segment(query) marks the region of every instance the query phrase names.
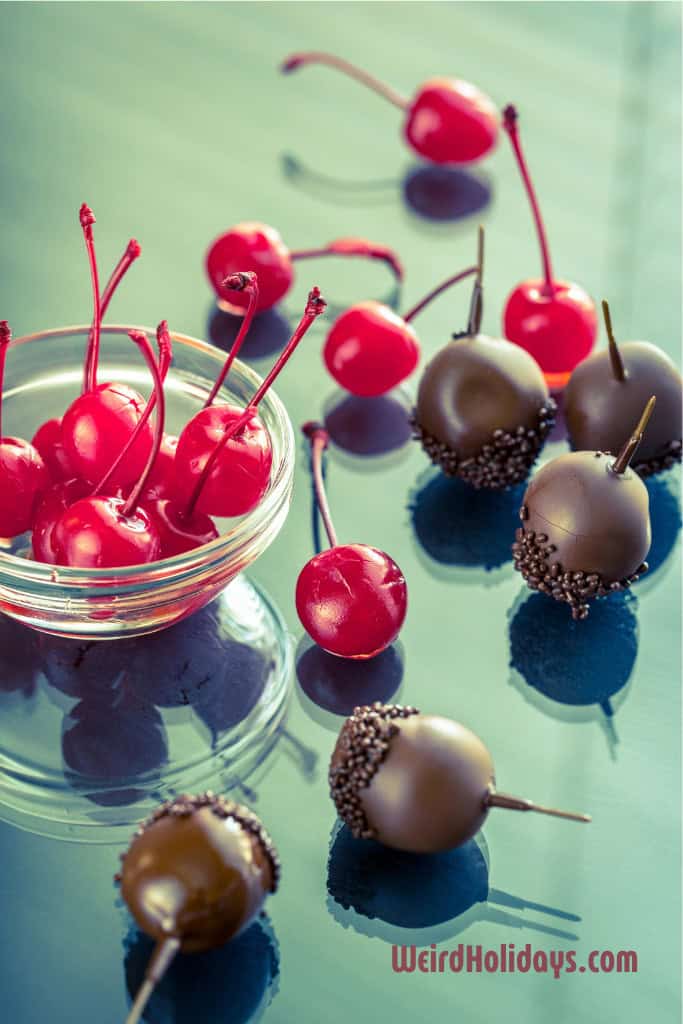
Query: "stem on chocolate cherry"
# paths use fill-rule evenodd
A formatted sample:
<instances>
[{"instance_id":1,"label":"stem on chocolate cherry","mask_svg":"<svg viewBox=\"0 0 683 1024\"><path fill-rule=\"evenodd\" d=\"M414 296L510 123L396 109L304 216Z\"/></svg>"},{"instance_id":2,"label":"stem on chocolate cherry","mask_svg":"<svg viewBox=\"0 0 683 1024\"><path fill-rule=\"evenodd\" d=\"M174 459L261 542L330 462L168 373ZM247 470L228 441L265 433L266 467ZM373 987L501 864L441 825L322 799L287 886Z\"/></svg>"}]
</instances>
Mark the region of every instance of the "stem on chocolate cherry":
<instances>
[{"instance_id":1,"label":"stem on chocolate cherry","mask_svg":"<svg viewBox=\"0 0 683 1024\"><path fill-rule=\"evenodd\" d=\"M102 294L100 304L100 323L104 318L109 305L121 281L134 261L141 255L141 247L135 239L130 239L126 248L110 277ZM89 334L85 365L85 374L88 384L85 390L93 390L97 384L97 375L99 356L99 338L96 346L94 340L94 334L92 327Z\"/></svg>"},{"instance_id":2,"label":"stem on chocolate cherry","mask_svg":"<svg viewBox=\"0 0 683 1024\"><path fill-rule=\"evenodd\" d=\"M472 295L468 319L468 335L472 337L476 336L479 332L483 313L483 285L482 285L484 261L484 228L479 224L478 233L477 270Z\"/></svg>"},{"instance_id":3,"label":"stem on chocolate cherry","mask_svg":"<svg viewBox=\"0 0 683 1024\"><path fill-rule=\"evenodd\" d=\"M290 259L297 260L321 257L329 255L344 256L357 256L370 259L380 260L387 264L397 280L401 283L404 274L403 267L396 253L387 246L360 238L349 237L337 239L325 246L311 249L290 251Z\"/></svg>"},{"instance_id":4,"label":"stem on chocolate cherry","mask_svg":"<svg viewBox=\"0 0 683 1024\"><path fill-rule=\"evenodd\" d=\"M0 322L0 442L2 439L2 415L4 376L6 356L12 335L10 325L5 319Z\"/></svg>"},{"instance_id":5,"label":"stem on chocolate cherry","mask_svg":"<svg viewBox=\"0 0 683 1024\"><path fill-rule=\"evenodd\" d=\"M249 297L248 307L241 324L240 329L222 369L205 403L204 408L212 405L230 370L248 333L255 314L259 296L259 292L257 275L252 272L239 272L230 275L223 281L222 285L230 290L237 291L245 291Z\"/></svg>"},{"instance_id":6,"label":"stem on chocolate cherry","mask_svg":"<svg viewBox=\"0 0 683 1024\"><path fill-rule=\"evenodd\" d=\"M403 319L406 323L410 323L420 312L438 296L452 286L472 275L477 273L477 266L472 266L448 278L437 286L431 291L404 315Z\"/></svg>"},{"instance_id":7,"label":"stem on chocolate cherry","mask_svg":"<svg viewBox=\"0 0 683 1024\"><path fill-rule=\"evenodd\" d=\"M325 311L326 303L318 288L314 287L309 293L304 313L300 321L284 349L239 418L227 429L210 454L189 499L183 515L187 517L191 516L201 492L213 469L217 459L226 444L243 429L256 412L260 402L288 361L315 319Z\"/></svg>"},{"instance_id":8,"label":"stem on chocolate cherry","mask_svg":"<svg viewBox=\"0 0 683 1024\"><path fill-rule=\"evenodd\" d=\"M531 811L578 822L589 823L592 819L590 815L566 811L537 804L529 800L498 792L491 786L486 799L486 807L497 807L520 811Z\"/></svg>"},{"instance_id":9,"label":"stem on chocolate cherry","mask_svg":"<svg viewBox=\"0 0 683 1024\"><path fill-rule=\"evenodd\" d=\"M329 434L322 424L310 420L302 426L302 431L309 441L311 452L311 467L316 501L323 522L330 546L334 547L338 546L337 536L331 515L325 487L322 469L323 453L329 444Z\"/></svg>"},{"instance_id":10,"label":"stem on chocolate cherry","mask_svg":"<svg viewBox=\"0 0 683 1024\"><path fill-rule=\"evenodd\" d=\"M143 982L137 993L126 1020L125 1024L137 1024L141 1019L146 1006L155 988L166 972L181 946L181 940L172 936L168 936L157 943L145 973Z\"/></svg>"},{"instance_id":11,"label":"stem on chocolate cherry","mask_svg":"<svg viewBox=\"0 0 683 1024\"><path fill-rule=\"evenodd\" d=\"M281 66L281 70L286 73L296 70L301 67L314 63L326 65L354 79L378 94L403 111L407 110L410 102L393 89L364 70L343 59L326 52L313 51L294 54L285 60Z\"/></svg>"},{"instance_id":12,"label":"stem on chocolate cherry","mask_svg":"<svg viewBox=\"0 0 683 1024\"><path fill-rule=\"evenodd\" d=\"M80 207L79 218L84 238L90 270L93 296L93 316L91 329L88 346L84 370L83 393L91 389L91 368L96 360L96 355L99 351L101 319L102 315L100 295L99 276L93 236L92 225L96 222L92 209L84 202Z\"/></svg>"},{"instance_id":13,"label":"stem on chocolate cherry","mask_svg":"<svg viewBox=\"0 0 683 1024\"><path fill-rule=\"evenodd\" d=\"M641 416L630 437L626 442L611 467L613 473L620 475L623 474L630 464L641 442L645 429L654 409L656 402L656 396L651 396L646 405Z\"/></svg>"},{"instance_id":14,"label":"stem on chocolate cherry","mask_svg":"<svg viewBox=\"0 0 683 1024\"><path fill-rule=\"evenodd\" d=\"M135 343L143 355L154 381L154 387L158 408L155 420L154 436L152 446L145 466L137 483L130 493L121 511L123 516L129 516L137 506L138 501L157 458L162 441L165 415L165 398L159 368L149 341L143 331L130 330L127 335Z\"/></svg>"},{"instance_id":15,"label":"stem on chocolate cherry","mask_svg":"<svg viewBox=\"0 0 683 1024\"><path fill-rule=\"evenodd\" d=\"M620 353L614 336L609 306L606 300L602 300L602 307L605 325L608 337L608 348L611 365L614 377L617 381L622 382L626 380L626 373L622 358Z\"/></svg>"},{"instance_id":16,"label":"stem on chocolate cherry","mask_svg":"<svg viewBox=\"0 0 683 1024\"><path fill-rule=\"evenodd\" d=\"M545 228L534 188L523 153L519 136L518 123L518 113L515 107L511 104L504 108L503 115L503 126L509 136L530 204L540 246L546 287L548 294L553 295L555 287L550 255Z\"/></svg>"}]
</instances>

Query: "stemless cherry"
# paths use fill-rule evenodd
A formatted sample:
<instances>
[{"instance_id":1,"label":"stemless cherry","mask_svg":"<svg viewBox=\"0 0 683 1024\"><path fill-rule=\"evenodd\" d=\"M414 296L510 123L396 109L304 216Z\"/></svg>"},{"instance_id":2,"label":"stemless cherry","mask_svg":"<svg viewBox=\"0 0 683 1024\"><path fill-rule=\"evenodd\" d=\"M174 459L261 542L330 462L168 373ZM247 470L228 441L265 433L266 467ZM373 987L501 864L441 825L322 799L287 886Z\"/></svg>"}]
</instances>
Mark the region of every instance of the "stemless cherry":
<instances>
[{"instance_id":1,"label":"stemless cherry","mask_svg":"<svg viewBox=\"0 0 683 1024\"><path fill-rule=\"evenodd\" d=\"M582 287L574 283L554 279L546 234L537 199L524 157L519 137L517 112L515 106L509 105L504 110L504 127L510 139L531 207L540 246L545 278L524 281L515 288L507 299L503 314L503 328L505 337L528 351L541 366L550 390L559 390L565 386L574 367L590 353L597 337L598 321L594 303Z\"/></svg>"},{"instance_id":2,"label":"stemless cherry","mask_svg":"<svg viewBox=\"0 0 683 1024\"><path fill-rule=\"evenodd\" d=\"M99 495L97 487L93 496L78 500L63 513L54 528L54 547L57 564L82 568L108 568L148 563L159 558L161 545L158 531L145 510L137 504L159 450L163 432L165 405L162 380L149 342L144 332L128 331L131 339L142 352L154 381L157 409L152 447L140 478L127 499Z\"/></svg>"},{"instance_id":3,"label":"stemless cherry","mask_svg":"<svg viewBox=\"0 0 683 1024\"><path fill-rule=\"evenodd\" d=\"M258 274L259 292L257 311L261 312L277 304L290 289L294 279L293 261L329 255L344 256L357 256L386 262L399 282L403 277L403 269L397 255L386 246L360 238L340 238L322 247L290 251L275 228L256 222L245 222L232 227L215 239L207 251L205 263L208 277L216 293L219 307L241 316L248 305L248 296L243 293L236 293L223 283L227 277L238 272L250 271Z\"/></svg>"},{"instance_id":4,"label":"stemless cherry","mask_svg":"<svg viewBox=\"0 0 683 1024\"><path fill-rule=\"evenodd\" d=\"M416 368L420 354L420 342L410 323L435 297L453 285L475 273L477 268L472 266L442 282L402 317L385 304L372 300L364 301L353 306L338 317L327 336L323 350L323 358L328 371L341 387L353 394L362 397L375 397L390 391L408 377Z\"/></svg>"},{"instance_id":5,"label":"stemless cherry","mask_svg":"<svg viewBox=\"0 0 683 1024\"><path fill-rule=\"evenodd\" d=\"M377 655L394 641L403 625L407 608L407 586L400 568L386 553L365 544L339 545L331 517L322 475L322 455L329 442L329 434L319 423L307 423L302 428L311 445L311 465L317 503L331 547L315 556L305 565L298 577L295 596L297 612L306 631L317 644L329 653L347 658L364 659Z\"/></svg>"},{"instance_id":6,"label":"stemless cherry","mask_svg":"<svg viewBox=\"0 0 683 1024\"><path fill-rule=\"evenodd\" d=\"M258 405L286 364L315 319L324 311L326 304L318 288L313 288L309 294L304 314L283 351L245 409L229 405L211 405L218 388L214 386L205 407L193 417L181 433L175 458L175 485L178 498L187 515L195 510L216 516L238 516L250 512L260 501L268 487L272 463L272 449L268 432L257 414ZM225 377L225 368L218 380Z\"/></svg>"},{"instance_id":7,"label":"stemless cherry","mask_svg":"<svg viewBox=\"0 0 683 1024\"><path fill-rule=\"evenodd\" d=\"M499 125L498 113L491 99L469 82L458 79L439 77L424 82L410 101L363 70L340 58L324 52L308 52L291 55L282 65L282 70L287 73L313 63L325 64L353 78L380 95L406 114L403 132L408 145L423 158L437 164L467 164L481 159L489 153L496 144Z\"/></svg>"},{"instance_id":8,"label":"stemless cherry","mask_svg":"<svg viewBox=\"0 0 683 1024\"><path fill-rule=\"evenodd\" d=\"M24 439L2 435L2 408L5 361L11 338L11 332L8 322L3 320L0 324L0 537L10 538L18 535L31 528L37 502L50 483L49 472L41 456L34 446Z\"/></svg>"}]
</instances>

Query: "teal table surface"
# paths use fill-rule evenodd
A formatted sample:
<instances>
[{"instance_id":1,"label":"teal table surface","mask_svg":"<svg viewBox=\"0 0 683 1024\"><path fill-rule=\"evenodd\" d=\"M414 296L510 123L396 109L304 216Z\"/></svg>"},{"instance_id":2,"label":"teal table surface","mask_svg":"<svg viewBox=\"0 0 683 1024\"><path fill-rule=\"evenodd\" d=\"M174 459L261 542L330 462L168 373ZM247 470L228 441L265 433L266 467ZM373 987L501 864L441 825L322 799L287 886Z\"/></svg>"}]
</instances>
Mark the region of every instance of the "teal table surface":
<instances>
[{"instance_id":1,"label":"teal table surface","mask_svg":"<svg viewBox=\"0 0 683 1024\"><path fill-rule=\"evenodd\" d=\"M397 111L326 68L312 68L284 80L276 68L295 49L332 49L407 91L434 74L453 74L476 82L500 104L517 103L559 274L610 300L619 336L649 339L680 359L680 23L676 3L507 3L5 3L0 6L1 241L0 314L20 333L89 320L91 299L76 211L84 199L95 209L101 266L112 265L129 235L140 238L145 252L112 307L112 321L152 324L165 316L174 329L205 338L219 329L201 263L208 241L237 220L257 219L277 226L290 246L299 248L352 233L394 245L407 266L399 308L405 309L440 278L470 262L479 220L488 232L484 329L495 334L506 294L520 279L538 274L539 255L520 181L505 139L485 164L461 175L435 175L418 167L401 141ZM384 548L400 562L410 586L410 612L399 643L404 673L395 699L461 720L482 736L494 755L500 785L543 802L593 813L590 827L500 811L491 814L478 841L457 856L399 870L370 864L337 827L325 780L339 717L317 706L294 679L288 732L246 792L281 849L283 888L267 905L268 920L195 970L188 960L173 977L177 996L158 1000L149 1021L234 1024L261 1016L270 1024L437 1020L671 1024L680 1019L680 555L679 470L650 486L655 530L654 570L634 587L632 602L615 601L577 628L525 589L500 539L515 510L503 501L493 532L486 505L438 481L416 444L368 457L332 447L327 470L339 534ZM112 883L120 847L58 842L0 824L0 1020L9 1024L121 1024L147 948L134 934ZM444 951L464 945L574 951L583 966L592 950L636 951L636 973L394 973L392 943ZM295 575L312 552L308 466L300 453L293 510L281 535L252 571L283 611L296 646L302 638L292 599ZM383 267L330 260L300 265L295 288L278 312L292 323L309 285L316 282L337 306L390 290ZM277 387L296 423L322 414L339 400L319 358L322 324ZM469 296L463 288L431 306L417 326L427 358L463 324ZM262 323L248 359L260 373L267 369L283 323L274 315ZM560 436L546 454L567 449Z\"/></svg>"}]
</instances>

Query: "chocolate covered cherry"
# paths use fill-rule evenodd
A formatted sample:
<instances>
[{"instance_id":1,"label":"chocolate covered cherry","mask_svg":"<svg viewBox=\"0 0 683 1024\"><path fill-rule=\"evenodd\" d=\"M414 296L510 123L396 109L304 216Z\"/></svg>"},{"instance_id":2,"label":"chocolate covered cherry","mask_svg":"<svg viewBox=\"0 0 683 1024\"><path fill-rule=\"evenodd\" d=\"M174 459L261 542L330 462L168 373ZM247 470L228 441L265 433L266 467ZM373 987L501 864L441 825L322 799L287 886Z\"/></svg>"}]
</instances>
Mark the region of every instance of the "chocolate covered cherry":
<instances>
[{"instance_id":1,"label":"chocolate covered cherry","mask_svg":"<svg viewBox=\"0 0 683 1024\"><path fill-rule=\"evenodd\" d=\"M467 330L455 336L428 364L421 378L413 421L415 434L432 462L448 476L458 476L476 488L503 489L525 480L554 422L555 405L538 364L526 351L511 342L481 334L482 294L483 233L480 227L479 259Z\"/></svg>"},{"instance_id":2,"label":"chocolate covered cherry","mask_svg":"<svg viewBox=\"0 0 683 1024\"><path fill-rule=\"evenodd\" d=\"M602 304L608 338L608 349L592 354L574 370L565 391L564 412L570 443L575 450L617 451L650 395L656 395L657 402L642 442L632 462L632 467L642 478L669 468L682 459L681 424L683 397L683 381L680 372L668 355L656 346L646 341L626 341L617 345L613 332L608 304L604 300Z\"/></svg>"},{"instance_id":3,"label":"chocolate covered cherry","mask_svg":"<svg viewBox=\"0 0 683 1024\"><path fill-rule=\"evenodd\" d=\"M530 587L569 604L574 619L584 619L589 613L589 600L626 589L647 569L646 557L651 541L648 491L639 476L629 468L655 404L654 395L648 403L630 438L616 457L597 451L580 451L562 455L546 464L534 477L524 496L520 516L523 525L517 531L513 552L515 565Z\"/></svg>"},{"instance_id":4,"label":"chocolate covered cherry","mask_svg":"<svg viewBox=\"0 0 683 1024\"><path fill-rule=\"evenodd\" d=\"M418 853L435 853L459 846L479 831L491 807L538 812L579 821L590 821L589 816L543 807L525 799L498 792L495 787L494 765L490 753L480 738L464 726L448 718L420 714L416 708L377 704L357 708L343 726L332 755L329 773L330 792L340 817L349 827L356 838L373 839L393 848Z\"/></svg>"}]
</instances>

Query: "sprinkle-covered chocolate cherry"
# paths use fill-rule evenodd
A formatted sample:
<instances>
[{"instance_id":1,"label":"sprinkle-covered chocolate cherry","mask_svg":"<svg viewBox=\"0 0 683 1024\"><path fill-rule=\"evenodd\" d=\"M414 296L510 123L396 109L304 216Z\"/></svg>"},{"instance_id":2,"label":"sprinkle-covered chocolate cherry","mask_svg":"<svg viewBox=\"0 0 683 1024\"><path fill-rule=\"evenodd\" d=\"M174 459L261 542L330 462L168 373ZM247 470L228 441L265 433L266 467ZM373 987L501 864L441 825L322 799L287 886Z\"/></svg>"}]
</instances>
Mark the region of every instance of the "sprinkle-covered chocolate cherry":
<instances>
[{"instance_id":1,"label":"sprinkle-covered chocolate cherry","mask_svg":"<svg viewBox=\"0 0 683 1024\"><path fill-rule=\"evenodd\" d=\"M645 559L651 544L648 492L640 477L629 468L655 404L654 395L647 404L631 436L616 457L597 451L581 451L564 454L546 464L534 477L524 496L520 516L523 525L517 531L513 552L515 565L530 587L569 604L574 619L584 619L589 613L589 600L623 590L648 569Z\"/></svg>"},{"instance_id":2,"label":"sprinkle-covered chocolate cherry","mask_svg":"<svg viewBox=\"0 0 683 1024\"><path fill-rule=\"evenodd\" d=\"M127 1024L136 1024L153 989L177 952L198 952L222 945L241 932L258 914L268 893L276 892L280 871L279 860L273 843L257 817L243 806L209 792L198 796L183 795L161 806L139 828L122 860L119 880L122 895L139 927L158 942L140 990L127 1020Z\"/></svg>"},{"instance_id":3,"label":"sprinkle-covered chocolate cherry","mask_svg":"<svg viewBox=\"0 0 683 1024\"><path fill-rule=\"evenodd\" d=\"M554 422L555 405L538 364L526 351L508 341L489 337L480 333L482 306L483 232L480 227L478 271L474 287L467 331L456 335L428 364L421 378L414 418L415 435L431 460L448 476L458 476L476 488L504 489L525 480Z\"/></svg>"},{"instance_id":4,"label":"sprinkle-covered chocolate cherry","mask_svg":"<svg viewBox=\"0 0 683 1024\"><path fill-rule=\"evenodd\" d=\"M374 839L396 849L420 853L434 853L456 847L470 839L481 827L491 807L538 812L580 821L591 821L588 816L545 807L496 791L493 759L481 739L464 726L448 718L420 714L416 708L376 703L371 706L357 707L342 728L332 756L329 774L331 795L340 817L349 827L356 838Z\"/></svg>"},{"instance_id":5,"label":"sprinkle-covered chocolate cherry","mask_svg":"<svg viewBox=\"0 0 683 1024\"><path fill-rule=\"evenodd\" d=\"M630 427L636 420L650 395L656 395L657 403L644 438L632 463L633 468L642 478L667 469L681 461L682 444L683 384L681 374L669 356L656 346L646 341L627 341L617 345L613 331L608 303L603 301L602 306L608 338L608 348L592 355L576 367L565 390L564 411L570 443L575 450L617 451Z\"/></svg>"}]
</instances>

